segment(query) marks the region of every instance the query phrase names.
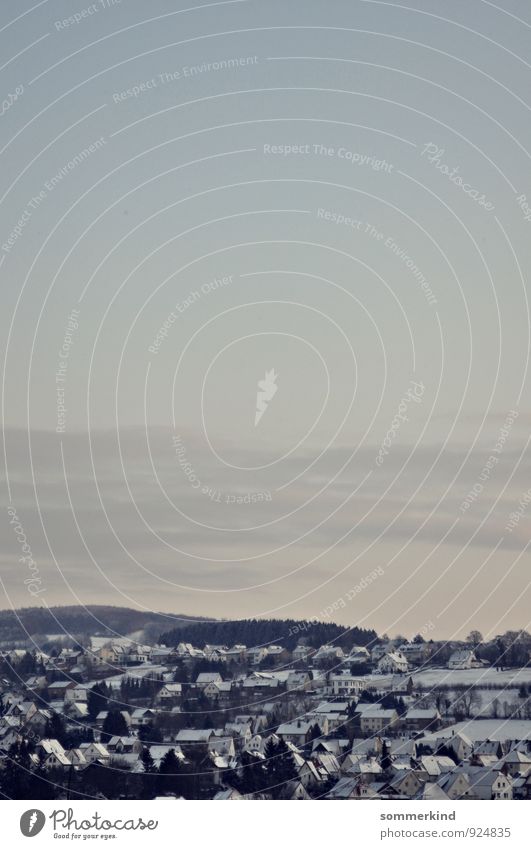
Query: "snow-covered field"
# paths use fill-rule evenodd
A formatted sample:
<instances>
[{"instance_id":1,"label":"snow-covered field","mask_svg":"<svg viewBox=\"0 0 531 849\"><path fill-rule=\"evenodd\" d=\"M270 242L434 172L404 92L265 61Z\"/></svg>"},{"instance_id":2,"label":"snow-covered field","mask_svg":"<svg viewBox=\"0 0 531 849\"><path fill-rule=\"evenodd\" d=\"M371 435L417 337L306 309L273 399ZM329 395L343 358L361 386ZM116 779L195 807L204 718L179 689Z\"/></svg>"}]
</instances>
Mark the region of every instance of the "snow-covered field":
<instances>
[{"instance_id":1,"label":"snow-covered field","mask_svg":"<svg viewBox=\"0 0 531 849\"><path fill-rule=\"evenodd\" d=\"M479 687L487 685L495 685L501 689L509 685L531 684L531 667L518 669L497 670L493 668L485 668L461 670L451 670L444 668L427 669L420 672L414 672L410 673L415 686L419 686L427 690L440 685L452 687L457 686L472 686Z\"/></svg>"},{"instance_id":2,"label":"snow-covered field","mask_svg":"<svg viewBox=\"0 0 531 849\"><path fill-rule=\"evenodd\" d=\"M524 740L531 739L531 721L527 720L504 719L474 719L461 722L428 735L424 739L428 740L450 737L459 731L463 732L472 742L479 740Z\"/></svg>"}]
</instances>

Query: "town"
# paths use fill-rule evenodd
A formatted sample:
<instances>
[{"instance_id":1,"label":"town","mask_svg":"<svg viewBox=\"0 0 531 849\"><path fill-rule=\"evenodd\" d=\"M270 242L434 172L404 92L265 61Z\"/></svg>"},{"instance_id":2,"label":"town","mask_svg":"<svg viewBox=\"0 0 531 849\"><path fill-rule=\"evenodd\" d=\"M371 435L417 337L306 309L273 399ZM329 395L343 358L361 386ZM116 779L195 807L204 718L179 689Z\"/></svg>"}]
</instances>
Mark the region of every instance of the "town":
<instances>
[{"instance_id":1,"label":"town","mask_svg":"<svg viewBox=\"0 0 531 849\"><path fill-rule=\"evenodd\" d=\"M201 634L265 634L261 620L245 620L245 629L235 622L195 623L145 644L140 633L118 637L104 631L76 639L60 634L41 635L38 644L0 649L0 789L4 797L20 799L98 799L329 800L531 800L531 636L526 632L509 632L487 642L477 630L462 641L434 641L421 636L390 639L357 629L341 630L341 640L321 641L333 624L268 622L285 640L254 645L205 642Z\"/></svg>"}]
</instances>

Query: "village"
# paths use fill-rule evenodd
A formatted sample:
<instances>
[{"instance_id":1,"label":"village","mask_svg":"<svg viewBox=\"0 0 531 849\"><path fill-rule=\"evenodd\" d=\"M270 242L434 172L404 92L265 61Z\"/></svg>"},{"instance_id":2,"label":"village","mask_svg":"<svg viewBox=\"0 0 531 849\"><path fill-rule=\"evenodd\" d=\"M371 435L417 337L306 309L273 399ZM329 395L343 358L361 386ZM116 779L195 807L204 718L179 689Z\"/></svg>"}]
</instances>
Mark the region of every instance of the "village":
<instances>
[{"instance_id":1,"label":"village","mask_svg":"<svg viewBox=\"0 0 531 849\"><path fill-rule=\"evenodd\" d=\"M237 800L257 799L310 800L484 800L531 799L531 638L524 631L504 650L499 638L479 651L473 640L439 643L418 637L411 641L378 639L368 646L352 645L347 652L335 644L312 646L303 637L291 650L278 643L258 646L179 643L146 645L129 637L91 636L84 645L49 636L46 649L8 648L0 651L0 789L11 798L141 798ZM491 649L500 655L494 663L484 659Z\"/></svg>"}]
</instances>

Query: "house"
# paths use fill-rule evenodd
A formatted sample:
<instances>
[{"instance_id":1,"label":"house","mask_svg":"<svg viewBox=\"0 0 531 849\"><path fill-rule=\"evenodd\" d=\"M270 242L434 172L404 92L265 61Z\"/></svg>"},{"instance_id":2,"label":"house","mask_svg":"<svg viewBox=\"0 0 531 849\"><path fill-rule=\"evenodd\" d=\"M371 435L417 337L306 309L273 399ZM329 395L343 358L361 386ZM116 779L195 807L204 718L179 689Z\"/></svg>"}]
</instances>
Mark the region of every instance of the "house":
<instances>
[{"instance_id":1,"label":"house","mask_svg":"<svg viewBox=\"0 0 531 849\"><path fill-rule=\"evenodd\" d=\"M86 758L84 756L81 750L76 748L68 750L65 754L68 759L70 764L75 770L79 770L84 768L87 764Z\"/></svg>"},{"instance_id":2,"label":"house","mask_svg":"<svg viewBox=\"0 0 531 849\"><path fill-rule=\"evenodd\" d=\"M395 651L384 654L383 657L378 661L377 668L377 672L381 674L388 674L405 673L409 670L409 665L406 657L400 651Z\"/></svg>"},{"instance_id":3,"label":"house","mask_svg":"<svg viewBox=\"0 0 531 849\"><path fill-rule=\"evenodd\" d=\"M196 681L196 687L203 689L209 684L214 683L222 683L223 679L219 672L204 672L198 674Z\"/></svg>"},{"instance_id":4,"label":"house","mask_svg":"<svg viewBox=\"0 0 531 849\"><path fill-rule=\"evenodd\" d=\"M289 671L289 673L286 682L286 689L288 693L298 692L309 689L311 682L311 678L307 672Z\"/></svg>"},{"instance_id":5,"label":"house","mask_svg":"<svg viewBox=\"0 0 531 849\"><path fill-rule=\"evenodd\" d=\"M414 797L415 800L432 801L448 800L449 798L445 792L439 785L433 782L427 781L422 784L419 792Z\"/></svg>"},{"instance_id":6,"label":"house","mask_svg":"<svg viewBox=\"0 0 531 849\"><path fill-rule=\"evenodd\" d=\"M410 708L402 719L402 721L408 731L417 731L434 730L438 728L441 722L441 715L437 709L428 709Z\"/></svg>"},{"instance_id":7,"label":"house","mask_svg":"<svg viewBox=\"0 0 531 849\"><path fill-rule=\"evenodd\" d=\"M421 782L417 775L411 770L407 769L402 771L393 777L389 783L392 788L396 790L399 795L411 798L415 796L421 789Z\"/></svg>"},{"instance_id":8,"label":"house","mask_svg":"<svg viewBox=\"0 0 531 849\"><path fill-rule=\"evenodd\" d=\"M390 641L386 643L377 643L371 650L371 660L375 665L385 654L393 652L396 646L394 642Z\"/></svg>"},{"instance_id":9,"label":"house","mask_svg":"<svg viewBox=\"0 0 531 849\"><path fill-rule=\"evenodd\" d=\"M315 723L311 721L306 721L301 719L297 719L280 725L277 730L277 735L286 742L291 742L298 746L303 746L310 740L310 731Z\"/></svg>"},{"instance_id":10,"label":"house","mask_svg":"<svg viewBox=\"0 0 531 849\"><path fill-rule=\"evenodd\" d=\"M225 654L227 662L235 661L234 662L240 663L244 661L247 649L246 645L240 644L236 644L228 649Z\"/></svg>"},{"instance_id":11,"label":"house","mask_svg":"<svg viewBox=\"0 0 531 849\"><path fill-rule=\"evenodd\" d=\"M360 694L364 688L365 685L363 679L352 675L346 671L341 673L334 673L329 676L329 682L333 695L338 696L356 696Z\"/></svg>"},{"instance_id":12,"label":"house","mask_svg":"<svg viewBox=\"0 0 531 849\"><path fill-rule=\"evenodd\" d=\"M233 737L227 736L221 737L213 736L208 740L207 747L209 752L215 752L216 754L226 756L232 759L236 754L236 750Z\"/></svg>"},{"instance_id":13,"label":"house","mask_svg":"<svg viewBox=\"0 0 531 849\"><path fill-rule=\"evenodd\" d=\"M360 714L360 726L362 733L374 735L381 734L384 730L393 728L398 722L399 718L395 709L384 710L378 705L372 705Z\"/></svg>"},{"instance_id":14,"label":"house","mask_svg":"<svg viewBox=\"0 0 531 849\"><path fill-rule=\"evenodd\" d=\"M61 680L52 683L48 685L48 691L50 699L65 699L68 690L74 689L76 685L75 682L71 681Z\"/></svg>"},{"instance_id":15,"label":"house","mask_svg":"<svg viewBox=\"0 0 531 849\"><path fill-rule=\"evenodd\" d=\"M232 681L222 681L220 682L211 682L204 687L203 691L205 696L210 699L217 702L230 702L233 689Z\"/></svg>"},{"instance_id":16,"label":"house","mask_svg":"<svg viewBox=\"0 0 531 849\"><path fill-rule=\"evenodd\" d=\"M525 777L518 777L513 780L513 796L515 799L526 800L531 800L531 772Z\"/></svg>"},{"instance_id":17,"label":"house","mask_svg":"<svg viewBox=\"0 0 531 849\"><path fill-rule=\"evenodd\" d=\"M277 677L270 673L262 672L253 672L250 676L244 679L242 686L244 690L251 690L254 695L260 696L265 690L272 689L278 689L280 686L280 681Z\"/></svg>"},{"instance_id":18,"label":"house","mask_svg":"<svg viewBox=\"0 0 531 849\"><path fill-rule=\"evenodd\" d=\"M361 777L344 777L338 781L327 795L328 799L342 800L349 799L374 799L378 798L378 793L371 785L366 783Z\"/></svg>"},{"instance_id":19,"label":"house","mask_svg":"<svg viewBox=\"0 0 531 849\"><path fill-rule=\"evenodd\" d=\"M132 754L141 754L143 747L142 742L136 737L114 736L106 743L106 748L111 755Z\"/></svg>"},{"instance_id":20,"label":"house","mask_svg":"<svg viewBox=\"0 0 531 849\"><path fill-rule=\"evenodd\" d=\"M448 737L443 737L436 740L436 750L439 751L442 747L451 752L454 759L458 762L468 761L473 751L473 745L470 739L461 730Z\"/></svg>"},{"instance_id":21,"label":"house","mask_svg":"<svg viewBox=\"0 0 531 849\"><path fill-rule=\"evenodd\" d=\"M474 756L489 757L493 758L496 761L501 759L503 755L502 745L501 745L500 741L487 739L483 741L478 741L474 743Z\"/></svg>"},{"instance_id":22,"label":"house","mask_svg":"<svg viewBox=\"0 0 531 849\"><path fill-rule=\"evenodd\" d=\"M73 720L78 720L87 719L88 715L88 704L84 701L77 702L69 701L65 701L64 714Z\"/></svg>"},{"instance_id":23,"label":"house","mask_svg":"<svg viewBox=\"0 0 531 849\"><path fill-rule=\"evenodd\" d=\"M156 696L156 702L162 705L172 705L180 702L182 695L182 684L175 682L169 682L162 687L158 692Z\"/></svg>"},{"instance_id":24,"label":"house","mask_svg":"<svg viewBox=\"0 0 531 849\"><path fill-rule=\"evenodd\" d=\"M228 800L242 800L245 798L236 789L228 787L223 789L219 791L214 795L213 800L219 800L223 801Z\"/></svg>"},{"instance_id":25,"label":"house","mask_svg":"<svg viewBox=\"0 0 531 849\"><path fill-rule=\"evenodd\" d=\"M344 653L341 647L328 644L325 644L320 647L313 657L314 663L323 660L332 660L336 659L341 660L344 658Z\"/></svg>"},{"instance_id":26,"label":"house","mask_svg":"<svg viewBox=\"0 0 531 849\"><path fill-rule=\"evenodd\" d=\"M151 724L156 716L156 712L154 710L147 708L136 708L130 716L130 723L132 727L136 729ZM125 712L121 712L123 716Z\"/></svg>"},{"instance_id":27,"label":"house","mask_svg":"<svg viewBox=\"0 0 531 849\"><path fill-rule=\"evenodd\" d=\"M478 768L470 767L467 770L471 791L475 798L483 800L497 800L504 799L508 800L513 798L513 792L512 781L510 777L495 769L479 767Z\"/></svg>"},{"instance_id":28,"label":"house","mask_svg":"<svg viewBox=\"0 0 531 849\"><path fill-rule=\"evenodd\" d=\"M205 645L204 650L205 658L212 662L223 662L227 660L227 647L220 645Z\"/></svg>"},{"instance_id":29,"label":"house","mask_svg":"<svg viewBox=\"0 0 531 849\"><path fill-rule=\"evenodd\" d=\"M448 661L448 669L469 669L478 663L473 651L469 649L460 649L452 653Z\"/></svg>"},{"instance_id":30,"label":"house","mask_svg":"<svg viewBox=\"0 0 531 849\"><path fill-rule=\"evenodd\" d=\"M70 761L66 754L56 751L57 752L52 752L46 757L44 761L44 765L46 769L70 769L71 765Z\"/></svg>"},{"instance_id":31,"label":"house","mask_svg":"<svg viewBox=\"0 0 531 849\"><path fill-rule=\"evenodd\" d=\"M55 739L42 739L37 743L36 748L37 753L41 754L46 758L52 754L57 754L64 755L65 751L62 745Z\"/></svg>"},{"instance_id":32,"label":"house","mask_svg":"<svg viewBox=\"0 0 531 849\"><path fill-rule=\"evenodd\" d=\"M448 798L452 800L470 798L475 798L474 794L471 788L470 782L467 774L461 770L454 770L441 775L436 782L439 787L447 794Z\"/></svg>"},{"instance_id":33,"label":"house","mask_svg":"<svg viewBox=\"0 0 531 849\"><path fill-rule=\"evenodd\" d=\"M74 686L67 688L64 695L65 702L71 701L72 702L87 702L89 689L88 685L84 684L74 684Z\"/></svg>"},{"instance_id":34,"label":"house","mask_svg":"<svg viewBox=\"0 0 531 849\"><path fill-rule=\"evenodd\" d=\"M410 662L416 664L421 664L426 660L430 653L428 644L424 642L414 643L416 642L407 642L402 644L398 647L398 651Z\"/></svg>"},{"instance_id":35,"label":"house","mask_svg":"<svg viewBox=\"0 0 531 849\"><path fill-rule=\"evenodd\" d=\"M247 649L246 654L247 659L251 665L258 665L264 660L267 655L267 649L264 647L253 647Z\"/></svg>"},{"instance_id":36,"label":"house","mask_svg":"<svg viewBox=\"0 0 531 849\"><path fill-rule=\"evenodd\" d=\"M300 780L295 779L285 783L280 792L278 798L281 800L308 800L311 798L308 793L303 784Z\"/></svg>"},{"instance_id":37,"label":"house","mask_svg":"<svg viewBox=\"0 0 531 849\"><path fill-rule=\"evenodd\" d=\"M176 742L184 752L188 751L195 752L201 747L207 747L210 740L215 736L214 729L181 729L176 736Z\"/></svg>"},{"instance_id":38,"label":"house","mask_svg":"<svg viewBox=\"0 0 531 849\"><path fill-rule=\"evenodd\" d=\"M294 662L305 662L313 651L312 647L307 646L302 644L298 644L295 648L292 653L292 658Z\"/></svg>"},{"instance_id":39,"label":"house","mask_svg":"<svg viewBox=\"0 0 531 849\"><path fill-rule=\"evenodd\" d=\"M104 763L108 763L110 759L110 754L106 746L101 743L92 742L90 743L81 743L78 747L88 764L98 761Z\"/></svg>"},{"instance_id":40,"label":"house","mask_svg":"<svg viewBox=\"0 0 531 849\"><path fill-rule=\"evenodd\" d=\"M349 654L343 659L343 666L349 665L357 665L369 663L371 659L371 656L367 648L360 646L353 646Z\"/></svg>"},{"instance_id":41,"label":"house","mask_svg":"<svg viewBox=\"0 0 531 849\"><path fill-rule=\"evenodd\" d=\"M288 654L285 648L281 646L277 645L268 645L267 648L267 657L272 658L279 663L284 661L288 659Z\"/></svg>"},{"instance_id":42,"label":"house","mask_svg":"<svg viewBox=\"0 0 531 849\"><path fill-rule=\"evenodd\" d=\"M383 771L379 762L373 757L365 757L361 755L351 755L347 756L345 766L349 765L347 771L349 775L359 775L365 780L369 782L376 780L381 776Z\"/></svg>"},{"instance_id":43,"label":"house","mask_svg":"<svg viewBox=\"0 0 531 849\"><path fill-rule=\"evenodd\" d=\"M508 775L514 778L515 777L525 776L531 772L531 758L521 750L514 749L502 758L502 764L507 770Z\"/></svg>"}]
</instances>

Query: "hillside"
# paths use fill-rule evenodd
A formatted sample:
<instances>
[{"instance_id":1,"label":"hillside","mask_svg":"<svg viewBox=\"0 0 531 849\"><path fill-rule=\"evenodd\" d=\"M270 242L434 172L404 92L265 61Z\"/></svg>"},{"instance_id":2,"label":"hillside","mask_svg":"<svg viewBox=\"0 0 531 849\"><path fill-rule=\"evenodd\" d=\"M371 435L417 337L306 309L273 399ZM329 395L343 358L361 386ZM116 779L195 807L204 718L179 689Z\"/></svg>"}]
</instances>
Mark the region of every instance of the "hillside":
<instances>
[{"instance_id":1,"label":"hillside","mask_svg":"<svg viewBox=\"0 0 531 849\"><path fill-rule=\"evenodd\" d=\"M147 630L155 639L162 630L178 627L180 619L189 627L193 627L194 622L203 621L198 618L135 610L130 608L101 605L89 605L85 606L60 606L48 608L36 607L0 611L0 646L11 645L16 642L24 641L31 637L49 635L60 635L78 637L86 635L126 635Z\"/></svg>"},{"instance_id":2,"label":"hillside","mask_svg":"<svg viewBox=\"0 0 531 849\"><path fill-rule=\"evenodd\" d=\"M312 622L289 619L285 620L273 619L248 619L235 621L202 622L192 626L184 624L161 635L160 641L168 645L174 645L180 642L196 642L199 646L205 643L231 646L240 643L250 646L258 646L270 644L279 644L291 651L303 637L307 644L316 648L328 642L349 650L353 644L366 646L378 637L375 631L354 627L347 629L334 623Z\"/></svg>"},{"instance_id":3,"label":"hillside","mask_svg":"<svg viewBox=\"0 0 531 849\"><path fill-rule=\"evenodd\" d=\"M278 643L292 650L302 637L310 645L317 647L330 641L348 650L353 644L366 645L378 637L375 631L355 628L348 630L334 623L310 622L288 619L249 619L236 621L208 620L196 617L140 611L128 608L99 605L87 606L61 606L49 608L35 607L0 611L0 646L5 648L23 644L31 638L41 645L52 636L82 639L92 635L127 636L132 634L137 641L158 642L173 646L182 641L202 646L206 643L231 645L241 643L252 646Z\"/></svg>"}]
</instances>

